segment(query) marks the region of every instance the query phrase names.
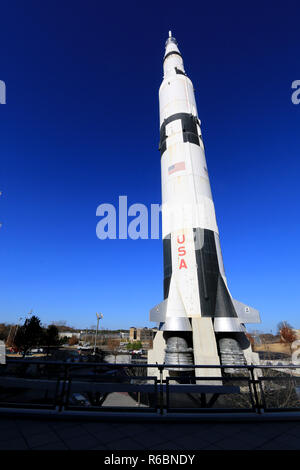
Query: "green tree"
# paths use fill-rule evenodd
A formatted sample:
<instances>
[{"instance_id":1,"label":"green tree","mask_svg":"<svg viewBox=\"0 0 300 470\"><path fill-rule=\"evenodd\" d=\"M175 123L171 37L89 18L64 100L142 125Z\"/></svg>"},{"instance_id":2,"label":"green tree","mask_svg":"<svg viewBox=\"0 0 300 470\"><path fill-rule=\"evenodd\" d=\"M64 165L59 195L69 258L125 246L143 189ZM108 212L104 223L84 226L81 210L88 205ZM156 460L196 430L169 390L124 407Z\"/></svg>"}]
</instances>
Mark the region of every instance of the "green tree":
<instances>
[{"instance_id":1,"label":"green tree","mask_svg":"<svg viewBox=\"0 0 300 470\"><path fill-rule=\"evenodd\" d=\"M140 341L136 341L131 343L129 341L126 346L127 350L138 350L142 348L142 342Z\"/></svg>"},{"instance_id":2,"label":"green tree","mask_svg":"<svg viewBox=\"0 0 300 470\"><path fill-rule=\"evenodd\" d=\"M47 327L47 329L44 329L43 334L43 344L46 346L47 350L47 356L49 355L49 351L51 346L58 346L60 343L60 341L58 333L58 328L53 324Z\"/></svg>"},{"instance_id":3,"label":"green tree","mask_svg":"<svg viewBox=\"0 0 300 470\"><path fill-rule=\"evenodd\" d=\"M43 339L43 329L41 326L41 320L36 316L34 315L30 318L26 319L24 325L18 328L14 340L14 345L23 353L23 357L25 357L26 353L32 348L37 346L41 344Z\"/></svg>"}]
</instances>

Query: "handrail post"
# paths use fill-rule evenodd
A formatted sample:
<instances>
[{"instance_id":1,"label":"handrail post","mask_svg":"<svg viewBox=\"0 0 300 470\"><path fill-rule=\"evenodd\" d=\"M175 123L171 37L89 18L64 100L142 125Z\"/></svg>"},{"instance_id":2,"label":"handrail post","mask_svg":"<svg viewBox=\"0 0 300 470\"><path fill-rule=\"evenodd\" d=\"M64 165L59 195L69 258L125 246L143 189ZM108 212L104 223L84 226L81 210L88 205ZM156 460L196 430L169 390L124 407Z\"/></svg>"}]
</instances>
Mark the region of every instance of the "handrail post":
<instances>
[{"instance_id":1,"label":"handrail post","mask_svg":"<svg viewBox=\"0 0 300 470\"><path fill-rule=\"evenodd\" d=\"M255 402L256 410L258 414L261 414L261 405L259 399L257 388L257 384L260 382L255 378L254 371L254 366L252 365L248 365L247 367L250 372L251 379L250 381L253 387L254 397Z\"/></svg>"},{"instance_id":2,"label":"handrail post","mask_svg":"<svg viewBox=\"0 0 300 470\"><path fill-rule=\"evenodd\" d=\"M64 370L63 375L64 373L60 398L59 401L59 412L61 412L64 405L66 389L66 385L68 376L68 366L65 362L64 366Z\"/></svg>"},{"instance_id":3,"label":"handrail post","mask_svg":"<svg viewBox=\"0 0 300 470\"><path fill-rule=\"evenodd\" d=\"M157 365L158 368L160 373L160 398L159 402L160 410L160 414L163 415L163 404L164 406L163 399L163 375L164 365Z\"/></svg>"}]
</instances>

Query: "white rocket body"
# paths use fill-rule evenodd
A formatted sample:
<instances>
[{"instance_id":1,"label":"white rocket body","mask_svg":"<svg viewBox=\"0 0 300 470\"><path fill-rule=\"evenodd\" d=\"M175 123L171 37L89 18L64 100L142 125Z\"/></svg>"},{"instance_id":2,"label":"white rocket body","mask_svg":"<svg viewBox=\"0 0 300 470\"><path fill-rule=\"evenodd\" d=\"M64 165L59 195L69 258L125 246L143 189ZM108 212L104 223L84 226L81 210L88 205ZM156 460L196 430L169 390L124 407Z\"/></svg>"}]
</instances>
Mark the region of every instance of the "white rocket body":
<instances>
[{"instance_id":1,"label":"white rocket body","mask_svg":"<svg viewBox=\"0 0 300 470\"><path fill-rule=\"evenodd\" d=\"M173 332L185 332L192 331L192 318L211 317L215 333L226 332L245 332L244 323L253 323L260 322L258 311L233 299L228 289L224 269L217 225L200 126L195 99L193 84L184 71L183 61L175 39L170 35L167 41L163 65L164 75L159 92L160 118L160 137L162 196L162 225L164 252L164 301L151 310L149 320L159 322L159 330Z\"/></svg>"}]
</instances>

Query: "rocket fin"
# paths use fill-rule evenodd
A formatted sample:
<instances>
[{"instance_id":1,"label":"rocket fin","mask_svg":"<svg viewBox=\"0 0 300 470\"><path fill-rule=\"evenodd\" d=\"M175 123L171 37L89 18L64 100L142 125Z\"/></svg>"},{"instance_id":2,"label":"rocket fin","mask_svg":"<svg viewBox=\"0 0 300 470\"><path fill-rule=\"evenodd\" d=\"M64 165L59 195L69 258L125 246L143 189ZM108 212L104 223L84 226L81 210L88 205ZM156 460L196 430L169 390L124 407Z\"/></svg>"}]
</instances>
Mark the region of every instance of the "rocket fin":
<instances>
[{"instance_id":1,"label":"rocket fin","mask_svg":"<svg viewBox=\"0 0 300 470\"><path fill-rule=\"evenodd\" d=\"M261 323L261 319L260 316L259 311L241 302L234 299L232 299L233 303L234 306L240 322L245 323Z\"/></svg>"},{"instance_id":2,"label":"rocket fin","mask_svg":"<svg viewBox=\"0 0 300 470\"><path fill-rule=\"evenodd\" d=\"M166 317L167 307L168 299L166 299L154 307L150 310L150 321L155 322L164 322Z\"/></svg>"}]
</instances>

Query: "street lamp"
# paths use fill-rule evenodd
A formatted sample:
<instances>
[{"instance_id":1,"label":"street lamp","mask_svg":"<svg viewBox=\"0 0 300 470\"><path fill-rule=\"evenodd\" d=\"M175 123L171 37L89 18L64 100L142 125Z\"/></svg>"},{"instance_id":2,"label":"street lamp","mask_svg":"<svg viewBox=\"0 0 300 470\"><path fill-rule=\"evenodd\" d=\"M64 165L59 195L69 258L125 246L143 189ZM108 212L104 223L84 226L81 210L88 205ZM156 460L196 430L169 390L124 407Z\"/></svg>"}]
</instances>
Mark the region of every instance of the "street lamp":
<instances>
[{"instance_id":1,"label":"street lamp","mask_svg":"<svg viewBox=\"0 0 300 470\"><path fill-rule=\"evenodd\" d=\"M103 318L103 314L101 313L96 313L97 321L97 323L95 337L94 349L93 353L95 356L96 350L96 344L97 336L98 332L99 320Z\"/></svg>"}]
</instances>

